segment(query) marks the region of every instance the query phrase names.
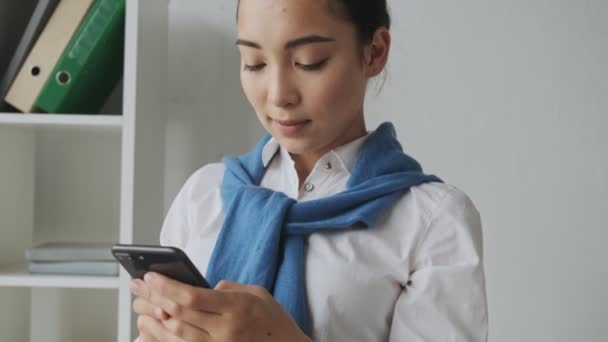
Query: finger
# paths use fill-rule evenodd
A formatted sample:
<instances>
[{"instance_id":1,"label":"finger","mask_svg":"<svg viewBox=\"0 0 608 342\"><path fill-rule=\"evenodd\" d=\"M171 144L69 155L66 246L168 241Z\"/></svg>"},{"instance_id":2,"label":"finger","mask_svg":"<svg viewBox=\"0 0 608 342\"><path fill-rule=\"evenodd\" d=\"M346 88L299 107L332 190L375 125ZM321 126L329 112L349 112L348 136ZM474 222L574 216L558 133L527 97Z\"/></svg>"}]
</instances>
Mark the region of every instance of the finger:
<instances>
[{"instance_id":1,"label":"finger","mask_svg":"<svg viewBox=\"0 0 608 342\"><path fill-rule=\"evenodd\" d=\"M142 342L161 342L155 338L154 337L149 335L145 333L140 333L139 340L137 341Z\"/></svg>"},{"instance_id":2,"label":"finger","mask_svg":"<svg viewBox=\"0 0 608 342\"><path fill-rule=\"evenodd\" d=\"M177 324L172 321L178 320L193 326L202 331L207 335L215 335L214 333L224 328L224 327L229 321L226 316L214 313L210 313L203 311L193 310L185 308L181 308L178 314L174 315L170 314L170 318L162 322L164 323L170 320L173 324Z\"/></svg>"},{"instance_id":3,"label":"finger","mask_svg":"<svg viewBox=\"0 0 608 342\"><path fill-rule=\"evenodd\" d=\"M146 284L151 292L148 299L151 303L156 304L167 311L171 315L175 314L166 308L170 308L172 302L191 309L205 311L209 313L221 314L229 311L230 307L233 302L233 296L225 292L221 292L210 289L195 287L174 280L157 273L151 272L147 272L144 278Z\"/></svg>"},{"instance_id":4,"label":"finger","mask_svg":"<svg viewBox=\"0 0 608 342\"><path fill-rule=\"evenodd\" d=\"M148 290L146 285L144 281L140 279L134 278L129 281L129 288L131 293L136 296L146 298L149 296Z\"/></svg>"},{"instance_id":5,"label":"finger","mask_svg":"<svg viewBox=\"0 0 608 342\"><path fill-rule=\"evenodd\" d=\"M151 311L142 312L142 313L159 318L158 314L168 317L171 315L164 310L164 308L171 307L175 305L171 300L161 295L153 289L150 285L139 279L132 279L129 285L131 290L139 299L144 301L155 308L159 308L166 313L164 314L154 311L155 309L148 308L147 310L153 310ZM143 310L146 309L142 307L137 307ZM134 303L135 306L135 300Z\"/></svg>"},{"instance_id":6,"label":"finger","mask_svg":"<svg viewBox=\"0 0 608 342\"><path fill-rule=\"evenodd\" d=\"M133 311L140 315L145 315L154 317L160 320L164 320L170 317L163 309L149 302L143 298L139 297L133 301Z\"/></svg>"},{"instance_id":7,"label":"finger","mask_svg":"<svg viewBox=\"0 0 608 342\"><path fill-rule=\"evenodd\" d=\"M147 301L165 311L169 317L173 317L190 324L204 331L209 333L214 330L222 328L225 323L225 318L219 313L205 311L204 305L200 305L200 300L206 300L209 296L198 297L198 291L209 291L216 296L221 295L217 291L199 288L178 282L158 274L154 274L158 278L150 280L150 276L146 276L149 282L144 285L149 287L149 295ZM165 293L171 293L176 290L172 288L174 287L183 293L175 296L182 302L180 303L173 300L162 295ZM151 285L152 281L157 285Z\"/></svg>"},{"instance_id":8,"label":"finger","mask_svg":"<svg viewBox=\"0 0 608 342\"><path fill-rule=\"evenodd\" d=\"M254 295L263 299L267 299L272 296L265 288L260 286L254 285L246 285L226 280L222 280L216 285L215 290L220 291L232 291L245 292Z\"/></svg>"},{"instance_id":9,"label":"finger","mask_svg":"<svg viewBox=\"0 0 608 342\"><path fill-rule=\"evenodd\" d=\"M142 315L138 317L137 324L138 329L141 335L147 336L159 341L168 342L186 342L178 337L174 335L159 321L149 316Z\"/></svg>"},{"instance_id":10,"label":"finger","mask_svg":"<svg viewBox=\"0 0 608 342\"><path fill-rule=\"evenodd\" d=\"M170 318L162 322L166 329L170 331L174 335L184 340L189 341L195 341L199 342L212 341L211 335L207 331L200 329L194 325L176 318Z\"/></svg>"},{"instance_id":11,"label":"finger","mask_svg":"<svg viewBox=\"0 0 608 342\"><path fill-rule=\"evenodd\" d=\"M237 290L244 286L243 285L239 283L234 282L227 280L222 280L215 286L214 290Z\"/></svg>"},{"instance_id":12,"label":"finger","mask_svg":"<svg viewBox=\"0 0 608 342\"><path fill-rule=\"evenodd\" d=\"M149 298L151 294L150 290L143 280L135 278L130 281L129 286L131 292L137 297L133 303L133 307L134 311L140 314L144 314L155 317L159 319L165 319L169 317L169 315L157 305L156 306L151 303ZM142 300L148 303L146 304L142 304ZM137 308L135 307L136 303L139 304ZM142 310L137 312L137 309Z\"/></svg>"},{"instance_id":13,"label":"finger","mask_svg":"<svg viewBox=\"0 0 608 342\"><path fill-rule=\"evenodd\" d=\"M221 314L213 313L209 313L204 311L191 309L169 301L167 305L163 308L147 303L137 305L151 305L155 308L153 316L163 321L174 318L194 326L208 334L212 331L221 328L225 323L225 319ZM158 311L162 312L164 316L160 317ZM141 299L140 300L145 302L145 300Z\"/></svg>"}]
</instances>

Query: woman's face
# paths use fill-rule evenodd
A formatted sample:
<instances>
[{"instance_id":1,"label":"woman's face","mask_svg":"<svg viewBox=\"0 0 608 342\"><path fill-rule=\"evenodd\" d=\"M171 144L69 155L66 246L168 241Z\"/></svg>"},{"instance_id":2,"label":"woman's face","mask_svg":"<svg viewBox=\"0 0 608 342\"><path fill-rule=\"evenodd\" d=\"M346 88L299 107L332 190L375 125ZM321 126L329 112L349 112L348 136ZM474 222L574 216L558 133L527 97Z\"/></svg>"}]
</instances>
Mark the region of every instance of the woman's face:
<instances>
[{"instance_id":1,"label":"woman's face","mask_svg":"<svg viewBox=\"0 0 608 342\"><path fill-rule=\"evenodd\" d=\"M366 134L363 113L363 103L368 77L357 40L355 28L350 22L340 19L332 14L327 0L241 0L238 16L238 44L241 56L241 81L245 94L255 110L262 125L285 148L292 154L321 156L330 150Z\"/></svg>"}]
</instances>

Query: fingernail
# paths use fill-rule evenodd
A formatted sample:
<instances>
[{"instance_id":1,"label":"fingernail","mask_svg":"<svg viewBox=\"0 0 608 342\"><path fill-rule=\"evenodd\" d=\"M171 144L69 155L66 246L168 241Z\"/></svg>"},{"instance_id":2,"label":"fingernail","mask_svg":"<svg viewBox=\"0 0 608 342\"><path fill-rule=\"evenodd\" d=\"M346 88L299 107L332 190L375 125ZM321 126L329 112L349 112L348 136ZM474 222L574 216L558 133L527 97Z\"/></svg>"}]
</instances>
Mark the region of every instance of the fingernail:
<instances>
[{"instance_id":1,"label":"fingernail","mask_svg":"<svg viewBox=\"0 0 608 342\"><path fill-rule=\"evenodd\" d=\"M140 280L138 279L134 279L129 282L129 287L131 292L136 295L139 295L141 291L141 287Z\"/></svg>"},{"instance_id":2,"label":"fingernail","mask_svg":"<svg viewBox=\"0 0 608 342\"><path fill-rule=\"evenodd\" d=\"M155 277L153 273L149 272L144 275L144 280L149 283L150 282L154 281Z\"/></svg>"}]
</instances>

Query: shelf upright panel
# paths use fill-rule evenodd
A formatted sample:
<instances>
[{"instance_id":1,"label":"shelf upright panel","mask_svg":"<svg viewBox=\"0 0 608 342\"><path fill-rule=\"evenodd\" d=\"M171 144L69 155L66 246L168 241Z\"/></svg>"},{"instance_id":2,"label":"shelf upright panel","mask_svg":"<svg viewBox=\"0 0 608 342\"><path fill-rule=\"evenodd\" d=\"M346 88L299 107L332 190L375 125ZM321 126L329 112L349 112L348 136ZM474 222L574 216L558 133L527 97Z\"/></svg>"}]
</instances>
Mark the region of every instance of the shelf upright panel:
<instances>
[{"instance_id":1,"label":"shelf upright panel","mask_svg":"<svg viewBox=\"0 0 608 342\"><path fill-rule=\"evenodd\" d=\"M125 50L125 61L123 85L123 121L121 171L120 243L158 243L158 237L164 214L163 202L164 178L165 131L167 110L168 0L127 0ZM129 275L121 268L120 273L118 320L118 342L131 341L138 334L131 306L131 295L128 288Z\"/></svg>"}]
</instances>

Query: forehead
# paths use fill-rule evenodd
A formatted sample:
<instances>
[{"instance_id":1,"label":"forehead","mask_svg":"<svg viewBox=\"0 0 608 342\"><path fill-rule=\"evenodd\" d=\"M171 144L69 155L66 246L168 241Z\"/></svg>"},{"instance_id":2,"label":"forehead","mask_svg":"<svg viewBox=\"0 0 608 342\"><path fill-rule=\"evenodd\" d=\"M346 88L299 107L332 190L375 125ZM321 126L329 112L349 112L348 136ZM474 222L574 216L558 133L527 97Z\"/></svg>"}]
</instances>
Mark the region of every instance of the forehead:
<instances>
[{"instance_id":1,"label":"forehead","mask_svg":"<svg viewBox=\"0 0 608 342\"><path fill-rule=\"evenodd\" d=\"M306 34L326 34L338 35L348 27L347 23L332 14L329 2L332 0L240 0L237 29L240 38L256 40L261 43L265 40L269 41L291 39L295 36Z\"/></svg>"}]
</instances>

